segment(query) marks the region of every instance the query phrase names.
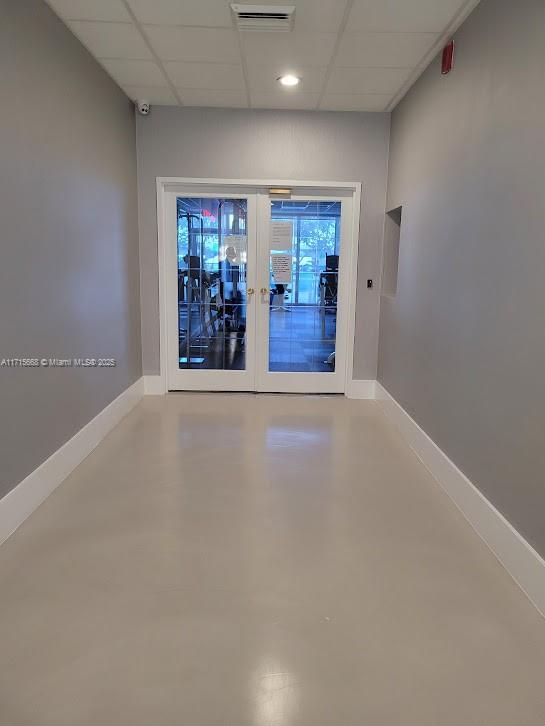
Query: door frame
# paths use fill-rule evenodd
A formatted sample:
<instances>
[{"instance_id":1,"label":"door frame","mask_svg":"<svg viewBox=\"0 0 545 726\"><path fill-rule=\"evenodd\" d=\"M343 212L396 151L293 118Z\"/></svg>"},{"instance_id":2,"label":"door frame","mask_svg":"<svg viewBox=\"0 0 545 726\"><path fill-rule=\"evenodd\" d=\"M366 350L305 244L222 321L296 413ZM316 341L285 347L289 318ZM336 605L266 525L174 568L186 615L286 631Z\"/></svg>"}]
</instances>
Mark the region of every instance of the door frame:
<instances>
[{"instance_id":1,"label":"door frame","mask_svg":"<svg viewBox=\"0 0 545 726\"><path fill-rule=\"evenodd\" d=\"M167 216L169 209L167 202L167 193L175 192L198 195L203 192L212 193L220 187L232 194L247 192L249 187L262 188L276 187L305 189L311 191L351 191L353 199L349 249L346 258L349 271L348 281L349 287L347 298L348 306L347 314L344 383L344 393L353 376L353 366L356 298L358 279L358 264L360 217L362 186L361 182L350 182L268 179L232 179L212 178L156 177L157 213L158 243L158 274L160 345L160 372L156 392L166 393L168 389L167 368L168 364L167 295L167 258L169 226Z\"/></svg>"}]
</instances>

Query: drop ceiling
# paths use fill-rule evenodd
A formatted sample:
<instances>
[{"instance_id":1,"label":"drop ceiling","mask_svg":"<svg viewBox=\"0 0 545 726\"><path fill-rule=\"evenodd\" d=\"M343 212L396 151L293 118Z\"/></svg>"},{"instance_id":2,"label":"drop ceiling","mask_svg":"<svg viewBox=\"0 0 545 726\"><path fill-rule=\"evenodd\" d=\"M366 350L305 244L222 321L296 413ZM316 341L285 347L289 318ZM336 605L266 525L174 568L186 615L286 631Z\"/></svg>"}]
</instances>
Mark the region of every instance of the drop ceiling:
<instances>
[{"instance_id":1,"label":"drop ceiling","mask_svg":"<svg viewBox=\"0 0 545 726\"><path fill-rule=\"evenodd\" d=\"M265 0L268 5L296 5L294 29L290 32L240 32L235 27L230 8L230 0L48 0L49 4L130 98L147 100L155 105L355 111L387 111L393 108L449 37L476 5L479 0L271 0ZM301 77L300 85L290 90L280 86L275 79L287 72Z\"/></svg>"}]
</instances>

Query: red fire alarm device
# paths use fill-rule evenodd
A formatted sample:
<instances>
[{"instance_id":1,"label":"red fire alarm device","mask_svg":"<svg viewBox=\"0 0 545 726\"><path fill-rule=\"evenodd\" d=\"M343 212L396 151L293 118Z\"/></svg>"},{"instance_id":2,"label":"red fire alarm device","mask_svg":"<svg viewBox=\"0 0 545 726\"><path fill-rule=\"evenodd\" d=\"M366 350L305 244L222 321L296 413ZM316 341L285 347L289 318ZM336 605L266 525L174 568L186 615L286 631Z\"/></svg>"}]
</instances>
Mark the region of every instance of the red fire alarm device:
<instances>
[{"instance_id":1,"label":"red fire alarm device","mask_svg":"<svg viewBox=\"0 0 545 726\"><path fill-rule=\"evenodd\" d=\"M454 41L450 41L443 49L442 57L441 74L447 74L451 71L453 63L454 47Z\"/></svg>"}]
</instances>

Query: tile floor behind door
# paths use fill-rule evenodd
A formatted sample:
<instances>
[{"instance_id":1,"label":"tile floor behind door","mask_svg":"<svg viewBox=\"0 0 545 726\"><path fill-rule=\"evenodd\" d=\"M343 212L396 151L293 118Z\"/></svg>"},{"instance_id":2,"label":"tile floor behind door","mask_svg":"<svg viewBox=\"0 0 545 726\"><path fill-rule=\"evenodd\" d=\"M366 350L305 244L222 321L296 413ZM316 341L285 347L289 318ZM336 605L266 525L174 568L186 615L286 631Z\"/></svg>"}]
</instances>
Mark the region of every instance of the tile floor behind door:
<instances>
[{"instance_id":1,"label":"tile floor behind door","mask_svg":"<svg viewBox=\"0 0 545 726\"><path fill-rule=\"evenodd\" d=\"M542 726L545 722L545 623L381 414L375 403L333 397L175 394L147 398L128 416L0 550L0 723L4 726L410 726Z\"/></svg>"}]
</instances>

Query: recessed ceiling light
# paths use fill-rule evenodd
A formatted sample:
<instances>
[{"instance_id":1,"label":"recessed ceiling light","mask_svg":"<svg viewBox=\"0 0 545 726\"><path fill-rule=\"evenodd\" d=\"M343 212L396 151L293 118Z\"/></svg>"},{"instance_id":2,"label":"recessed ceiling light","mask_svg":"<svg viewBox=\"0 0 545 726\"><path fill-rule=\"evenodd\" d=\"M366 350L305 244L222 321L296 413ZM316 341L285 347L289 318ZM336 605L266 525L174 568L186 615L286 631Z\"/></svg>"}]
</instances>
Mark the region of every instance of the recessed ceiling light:
<instances>
[{"instance_id":1,"label":"recessed ceiling light","mask_svg":"<svg viewBox=\"0 0 545 726\"><path fill-rule=\"evenodd\" d=\"M298 85L301 79L294 75L290 74L286 74L278 78L277 79L280 84L284 86L291 87Z\"/></svg>"}]
</instances>

